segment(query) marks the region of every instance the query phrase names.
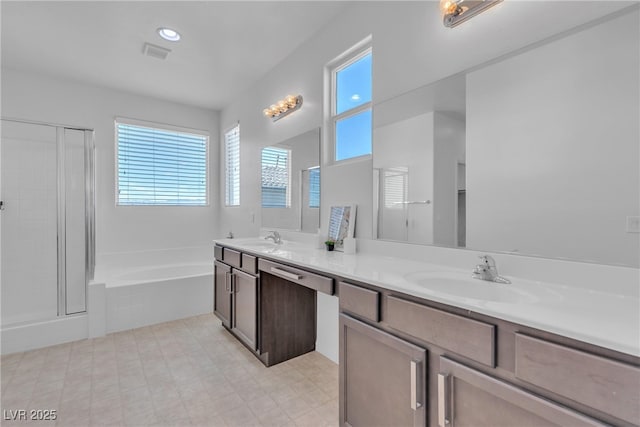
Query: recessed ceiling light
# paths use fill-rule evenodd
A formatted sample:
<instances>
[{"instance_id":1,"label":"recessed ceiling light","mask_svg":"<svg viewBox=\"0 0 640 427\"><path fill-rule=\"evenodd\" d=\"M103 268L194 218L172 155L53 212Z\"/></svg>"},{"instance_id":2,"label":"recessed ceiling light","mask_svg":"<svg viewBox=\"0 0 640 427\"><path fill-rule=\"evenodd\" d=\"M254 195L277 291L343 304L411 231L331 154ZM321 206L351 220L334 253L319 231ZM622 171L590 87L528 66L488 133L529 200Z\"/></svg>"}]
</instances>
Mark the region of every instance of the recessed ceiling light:
<instances>
[{"instance_id":1,"label":"recessed ceiling light","mask_svg":"<svg viewBox=\"0 0 640 427\"><path fill-rule=\"evenodd\" d=\"M162 27L157 29L158 34L165 40L175 42L180 40L181 36L177 31L167 27Z\"/></svg>"}]
</instances>

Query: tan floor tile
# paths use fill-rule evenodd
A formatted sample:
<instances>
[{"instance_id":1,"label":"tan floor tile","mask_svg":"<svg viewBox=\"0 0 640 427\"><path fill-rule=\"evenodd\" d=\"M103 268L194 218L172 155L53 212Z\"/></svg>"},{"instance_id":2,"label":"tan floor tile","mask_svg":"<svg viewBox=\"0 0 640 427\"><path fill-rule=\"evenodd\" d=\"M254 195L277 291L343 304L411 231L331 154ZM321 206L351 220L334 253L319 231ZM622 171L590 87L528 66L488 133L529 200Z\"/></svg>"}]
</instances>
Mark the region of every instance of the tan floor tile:
<instances>
[{"instance_id":1,"label":"tan floor tile","mask_svg":"<svg viewBox=\"0 0 640 427\"><path fill-rule=\"evenodd\" d=\"M278 404L271 397L267 396L261 396L263 397L250 401L245 401L250 410L259 418L264 414L269 412L276 408L278 408Z\"/></svg>"},{"instance_id":2,"label":"tan floor tile","mask_svg":"<svg viewBox=\"0 0 640 427\"><path fill-rule=\"evenodd\" d=\"M235 426L242 427L259 426L260 422L257 417L253 414L251 410L245 406L240 406L221 413L221 416L227 426Z\"/></svg>"},{"instance_id":3,"label":"tan floor tile","mask_svg":"<svg viewBox=\"0 0 640 427\"><path fill-rule=\"evenodd\" d=\"M257 415L261 424L266 427L293 426L296 424L294 422L280 407L276 406L276 407Z\"/></svg>"},{"instance_id":4,"label":"tan floor tile","mask_svg":"<svg viewBox=\"0 0 640 427\"><path fill-rule=\"evenodd\" d=\"M2 408L28 408L31 404L48 405L58 410L57 426L93 426L110 425L133 426L248 426L252 425L291 426L315 420L315 425L337 425L338 370L336 365L317 353L309 353L268 369L221 326L213 315L203 315L195 317L112 334L105 337L65 344L44 349L4 356L0 360L2 371Z\"/></svg>"},{"instance_id":5,"label":"tan floor tile","mask_svg":"<svg viewBox=\"0 0 640 427\"><path fill-rule=\"evenodd\" d=\"M294 398L282 403L279 403L279 405L289 417L295 420L305 414L313 410L313 408L306 402L298 397Z\"/></svg>"}]
</instances>

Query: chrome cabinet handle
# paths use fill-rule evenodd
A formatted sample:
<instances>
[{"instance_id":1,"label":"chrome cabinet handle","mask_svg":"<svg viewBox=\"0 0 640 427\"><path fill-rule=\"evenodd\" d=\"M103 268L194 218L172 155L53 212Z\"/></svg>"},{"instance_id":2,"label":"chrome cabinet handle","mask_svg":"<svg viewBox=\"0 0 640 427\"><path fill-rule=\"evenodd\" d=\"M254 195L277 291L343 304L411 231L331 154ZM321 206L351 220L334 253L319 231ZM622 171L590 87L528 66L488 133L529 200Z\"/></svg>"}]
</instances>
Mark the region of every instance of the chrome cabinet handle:
<instances>
[{"instance_id":1,"label":"chrome cabinet handle","mask_svg":"<svg viewBox=\"0 0 640 427\"><path fill-rule=\"evenodd\" d=\"M229 276L229 272L225 272L225 291L228 292L229 292L229 280L228 282Z\"/></svg>"},{"instance_id":2,"label":"chrome cabinet handle","mask_svg":"<svg viewBox=\"0 0 640 427\"><path fill-rule=\"evenodd\" d=\"M270 272L281 277L287 278L293 280L300 280L301 276L281 269L276 267L270 267Z\"/></svg>"},{"instance_id":3,"label":"chrome cabinet handle","mask_svg":"<svg viewBox=\"0 0 640 427\"><path fill-rule=\"evenodd\" d=\"M419 395L418 387L420 382L418 377L420 373L419 361L411 360L410 363L410 367L411 375L410 373L411 381L411 400L410 405L412 410L415 411L423 406L418 400L418 393Z\"/></svg>"},{"instance_id":4,"label":"chrome cabinet handle","mask_svg":"<svg viewBox=\"0 0 640 427\"><path fill-rule=\"evenodd\" d=\"M438 374L438 423L440 427L444 427L450 423L448 411L448 397L449 393L448 392L449 376L445 374Z\"/></svg>"},{"instance_id":5,"label":"chrome cabinet handle","mask_svg":"<svg viewBox=\"0 0 640 427\"><path fill-rule=\"evenodd\" d=\"M233 294L234 293L235 285L235 277L236 277L234 273L230 273L229 276L230 276L230 280L229 293Z\"/></svg>"}]
</instances>

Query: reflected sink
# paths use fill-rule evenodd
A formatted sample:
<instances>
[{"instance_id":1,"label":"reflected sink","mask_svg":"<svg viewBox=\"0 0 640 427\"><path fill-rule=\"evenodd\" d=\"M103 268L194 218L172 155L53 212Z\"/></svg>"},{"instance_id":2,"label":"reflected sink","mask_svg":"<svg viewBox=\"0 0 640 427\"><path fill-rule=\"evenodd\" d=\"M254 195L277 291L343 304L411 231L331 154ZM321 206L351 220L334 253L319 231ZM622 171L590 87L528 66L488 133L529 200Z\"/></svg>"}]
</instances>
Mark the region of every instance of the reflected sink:
<instances>
[{"instance_id":1,"label":"reflected sink","mask_svg":"<svg viewBox=\"0 0 640 427\"><path fill-rule=\"evenodd\" d=\"M503 284L475 279L462 273L452 272L416 272L404 276L405 280L419 285L426 291L434 294L477 301L486 301L512 304L525 303L533 303L545 299L558 299L558 294L552 295L545 289L540 289L530 292L511 284Z\"/></svg>"}]
</instances>

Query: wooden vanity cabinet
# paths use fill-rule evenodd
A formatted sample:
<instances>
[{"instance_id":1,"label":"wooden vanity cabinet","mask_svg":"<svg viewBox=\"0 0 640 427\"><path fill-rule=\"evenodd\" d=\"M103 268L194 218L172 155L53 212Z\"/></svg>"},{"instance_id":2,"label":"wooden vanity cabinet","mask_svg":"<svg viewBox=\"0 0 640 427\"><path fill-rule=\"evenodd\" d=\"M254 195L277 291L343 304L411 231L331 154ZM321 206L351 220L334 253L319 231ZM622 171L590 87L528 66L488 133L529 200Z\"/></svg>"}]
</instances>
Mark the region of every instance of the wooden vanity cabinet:
<instances>
[{"instance_id":1,"label":"wooden vanity cabinet","mask_svg":"<svg viewBox=\"0 0 640 427\"><path fill-rule=\"evenodd\" d=\"M257 348L257 302L258 278L239 270L234 269L231 276L232 280L232 301L233 307L232 312L231 331L251 349L255 351Z\"/></svg>"},{"instance_id":2,"label":"wooden vanity cabinet","mask_svg":"<svg viewBox=\"0 0 640 427\"><path fill-rule=\"evenodd\" d=\"M316 339L316 292L334 293L333 278L328 277L224 247L216 245L214 252L216 260L214 264L215 290L214 314L221 319L223 326L233 334L268 367L314 350Z\"/></svg>"},{"instance_id":3,"label":"wooden vanity cabinet","mask_svg":"<svg viewBox=\"0 0 640 427\"><path fill-rule=\"evenodd\" d=\"M223 325L227 328L231 328L231 315L232 295L230 291L230 281L231 267L217 260L214 263L214 314L221 319Z\"/></svg>"},{"instance_id":4,"label":"wooden vanity cabinet","mask_svg":"<svg viewBox=\"0 0 640 427\"><path fill-rule=\"evenodd\" d=\"M241 270L241 257L239 252L222 248L222 258L232 263L233 267L217 259L214 263L214 314L221 319L223 326L229 330L251 350L257 351L257 313L258 277Z\"/></svg>"},{"instance_id":5,"label":"wooden vanity cabinet","mask_svg":"<svg viewBox=\"0 0 640 427\"><path fill-rule=\"evenodd\" d=\"M340 425L357 427L374 425L459 427L615 426L640 426L640 360L636 357L624 355L564 337L472 312L365 284L340 282ZM407 397L412 390L419 398L421 414L408 412L412 400ZM414 372L407 367L420 360ZM396 422L384 417L389 412Z\"/></svg>"},{"instance_id":6,"label":"wooden vanity cabinet","mask_svg":"<svg viewBox=\"0 0 640 427\"><path fill-rule=\"evenodd\" d=\"M340 407L340 425L352 426L424 426L426 422L426 385L427 353L425 349L410 343L345 315L340 315L340 392L344 403Z\"/></svg>"},{"instance_id":7,"label":"wooden vanity cabinet","mask_svg":"<svg viewBox=\"0 0 640 427\"><path fill-rule=\"evenodd\" d=\"M443 427L506 427L521 426L542 427L581 426L602 427L608 425L577 412L474 369L440 356L440 371L437 375L438 403L436 410L438 417L438 426Z\"/></svg>"}]
</instances>

